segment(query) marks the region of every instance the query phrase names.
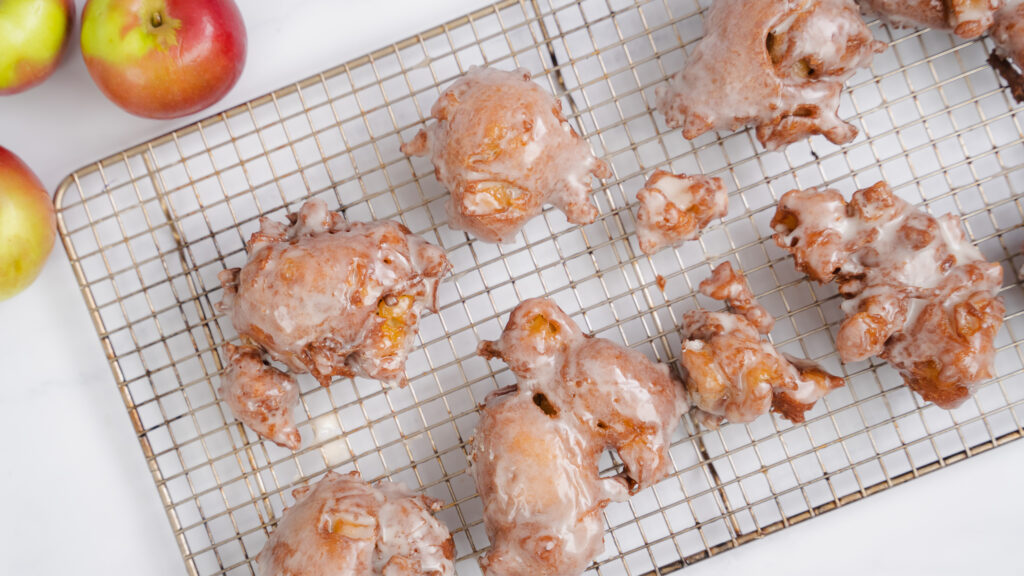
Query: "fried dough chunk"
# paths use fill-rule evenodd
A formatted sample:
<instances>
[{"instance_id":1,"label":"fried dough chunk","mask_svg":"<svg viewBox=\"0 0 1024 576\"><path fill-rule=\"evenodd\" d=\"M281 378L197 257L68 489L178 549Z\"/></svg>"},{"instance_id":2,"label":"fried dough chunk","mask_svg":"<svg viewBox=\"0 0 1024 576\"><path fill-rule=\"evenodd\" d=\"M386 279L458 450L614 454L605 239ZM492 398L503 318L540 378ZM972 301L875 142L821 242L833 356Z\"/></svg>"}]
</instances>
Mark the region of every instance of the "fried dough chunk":
<instances>
[{"instance_id":1,"label":"fried dough chunk","mask_svg":"<svg viewBox=\"0 0 1024 576\"><path fill-rule=\"evenodd\" d=\"M447 208L450 227L468 232L487 242L512 242L526 222L539 214L545 204L552 204L564 212L569 222L576 224L590 224L596 219L598 212L590 197L592 175L602 179L612 176L608 165L594 156L588 144L580 138L563 116L560 102L531 79L530 73L523 69L509 72L491 68L473 67L446 90L432 108L431 113L436 123L420 131L414 139L401 147L404 154L431 157L437 179L450 193Z\"/></svg>"},{"instance_id":2,"label":"fried dough chunk","mask_svg":"<svg viewBox=\"0 0 1024 576\"><path fill-rule=\"evenodd\" d=\"M834 144L846 144L856 137L857 129L836 116L843 84L860 68L869 66L874 54L885 49L885 44L874 40L852 0L715 0L705 15L704 33L682 71L656 91L657 106L670 128L682 128L684 138L693 139L710 130L737 130L748 125L756 126L758 140L769 150L779 149L812 135L821 134Z\"/></svg>"},{"instance_id":3,"label":"fried dough chunk","mask_svg":"<svg viewBox=\"0 0 1024 576\"><path fill-rule=\"evenodd\" d=\"M373 486L366 484L355 471L344 475L329 471L319 482L293 491L296 503L285 511L276 528L256 559L257 574L268 576L294 575L399 576L454 576L454 544L448 529L431 514L441 508L441 501L410 491L405 486L384 480Z\"/></svg>"},{"instance_id":4,"label":"fried dough chunk","mask_svg":"<svg viewBox=\"0 0 1024 576\"><path fill-rule=\"evenodd\" d=\"M993 375L994 338L1003 321L1004 305L998 294L1002 281L1002 269L998 264L986 262L980 251L966 240L956 215L947 214L936 218L896 197L885 182L856 192L848 204L836 190L793 190L783 195L772 223L776 243L793 255L797 268L820 283L837 281L846 316L837 336L838 351L843 362L860 361L876 355L890 362L901 374L907 384L928 401L951 410L971 396L977 387Z\"/></svg>"},{"instance_id":5,"label":"fried dough chunk","mask_svg":"<svg viewBox=\"0 0 1024 576\"><path fill-rule=\"evenodd\" d=\"M715 268L710 277L701 282L698 288L701 293L711 298L726 302L731 308L744 317L762 334L768 334L774 326L775 319L761 304L757 302L744 276L735 270L727 260Z\"/></svg>"},{"instance_id":6,"label":"fried dough chunk","mask_svg":"<svg viewBox=\"0 0 1024 576\"><path fill-rule=\"evenodd\" d=\"M717 267L709 278L700 284L699 290L707 296L724 301L738 313L691 310L684 315L682 348L680 362L686 372L684 381L696 420L709 428L715 429L724 422L747 423L772 410L793 422L803 422L805 412L830 391L843 385L843 379L829 374L814 362L798 359L779 353L771 343L760 336L771 331L775 319L755 300L744 277L725 262Z\"/></svg>"},{"instance_id":7,"label":"fried dough chunk","mask_svg":"<svg viewBox=\"0 0 1024 576\"><path fill-rule=\"evenodd\" d=\"M667 246L677 246L686 241L695 240L701 231L715 219L724 218L728 209L728 194L722 180L716 177L677 175L657 169L647 181L644 188L636 194L640 204L637 223L637 233L640 249L647 254L653 254Z\"/></svg>"},{"instance_id":8,"label":"fried dough chunk","mask_svg":"<svg viewBox=\"0 0 1024 576\"><path fill-rule=\"evenodd\" d=\"M405 362L418 330L418 321L424 310L436 311L436 287L451 267L443 251L411 233L404 225L389 221L365 223L345 221L340 214L328 211L324 201L312 200L304 204L288 225L263 218L259 230L247 242L248 262L244 267L225 270L218 275L225 293L217 308L225 312L244 341L260 348L295 374L310 373L326 387L334 376L361 376L378 379L389 385L405 385ZM256 390L260 385L236 382L257 371L229 368L228 377L234 379L237 390ZM252 350L247 348L245 358L252 357ZM249 401L239 397L235 403Z\"/></svg>"},{"instance_id":9,"label":"fried dough chunk","mask_svg":"<svg viewBox=\"0 0 1024 576\"><path fill-rule=\"evenodd\" d=\"M569 317L549 299L531 299L516 307L499 341L483 342L478 353L488 358L502 358L516 376L519 384L495 391L486 399L471 447L471 470L484 506L484 522L492 547L479 561L487 576L568 576L582 573L604 549L601 510L610 502L627 500L629 495L662 479L670 469L669 443L687 405L681 384L669 375L668 368L613 342L585 335ZM622 472L611 477L600 477L599 458L606 449L615 449L624 465Z\"/></svg>"},{"instance_id":10,"label":"fried dough chunk","mask_svg":"<svg viewBox=\"0 0 1024 576\"><path fill-rule=\"evenodd\" d=\"M237 419L261 436L270 440L281 446L297 450L300 444L300 435L294 424L291 410L298 400L298 387L294 379L286 373L264 363L262 349L249 345L235 346L226 342L221 348L228 361L218 392Z\"/></svg>"}]
</instances>

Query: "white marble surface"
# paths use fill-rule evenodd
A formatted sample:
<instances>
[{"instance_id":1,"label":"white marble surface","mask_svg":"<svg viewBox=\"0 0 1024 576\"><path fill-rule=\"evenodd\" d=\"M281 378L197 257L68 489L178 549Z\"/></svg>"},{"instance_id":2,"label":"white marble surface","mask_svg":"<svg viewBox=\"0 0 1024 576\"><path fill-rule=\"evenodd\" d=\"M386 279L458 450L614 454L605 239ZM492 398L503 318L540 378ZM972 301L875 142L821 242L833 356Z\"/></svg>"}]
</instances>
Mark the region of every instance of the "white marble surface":
<instances>
[{"instance_id":1,"label":"white marble surface","mask_svg":"<svg viewBox=\"0 0 1024 576\"><path fill-rule=\"evenodd\" d=\"M0 380L2 459L0 463L0 492L4 497L0 537L0 574L183 574L184 568L150 476L62 248L57 247L34 287L0 306L0 354L4 360ZM817 572L834 574L945 573L1003 574L1024 572L1019 535L1024 518L1024 442L1018 442L784 531L765 540L693 566L692 574L795 574ZM239 84L217 109L225 108L487 3L477 0L304 0L297 2L240 0L249 31L249 63ZM51 190L65 175L81 165L196 119L161 122L132 118L107 102L90 81L76 45L53 79L27 94L0 99L0 144L15 151L35 169Z\"/></svg>"}]
</instances>

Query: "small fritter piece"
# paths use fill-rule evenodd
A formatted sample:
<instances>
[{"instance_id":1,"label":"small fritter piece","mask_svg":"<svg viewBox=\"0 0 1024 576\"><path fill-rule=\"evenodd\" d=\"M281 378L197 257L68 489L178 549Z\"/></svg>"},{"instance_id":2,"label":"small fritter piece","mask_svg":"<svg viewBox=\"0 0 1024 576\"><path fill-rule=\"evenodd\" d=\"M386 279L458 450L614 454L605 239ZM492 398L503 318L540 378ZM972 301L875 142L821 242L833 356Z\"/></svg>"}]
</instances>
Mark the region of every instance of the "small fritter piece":
<instances>
[{"instance_id":1,"label":"small fritter piece","mask_svg":"<svg viewBox=\"0 0 1024 576\"><path fill-rule=\"evenodd\" d=\"M993 25L994 15L1002 0L857 0L867 13L879 16L892 25L898 27L927 27L935 29L947 29L966 39L974 38L986 32Z\"/></svg>"},{"instance_id":2,"label":"small fritter piece","mask_svg":"<svg viewBox=\"0 0 1024 576\"><path fill-rule=\"evenodd\" d=\"M1024 103L1024 76L1021 71L1024 66L1024 0L1004 0L1003 5L995 16L994 27L989 31L996 47L988 60L1007 83L1015 100L1019 103Z\"/></svg>"},{"instance_id":3,"label":"small fritter piece","mask_svg":"<svg viewBox=\"0 0 1024 576\"><path fill-rule=\"evenodd\" d=\"M255 345L297 374L310 372L323 386L329 385L333 376L362 376L377 379L389 385L405 385L405 362L418 330L418 320L424 310L436 311L436 289L450 266L442 250L424 241L397 222L349 223L318 199L305 203L297 215L289 215L290 226L264 218L247 244L249 262L242 268L223 270L219 276L225 294L217 308L226 312L243 341ZM272 369L229 367L224 377L232 383L227 389L237 395L231 408L242 421L246 410L238 411L233 407L259 401L267 386L259 382L243 382L248 376L264 378ZM255 362L257 353L249 346L238 361ZM298 445L295 438L284 445Z\"/></svg>"},{"instance_id":4,"label":"small fritter piece","mask_svg":"<svg viewBox=\"0 0 1024 576\"><path fill-rule=\"evenodd\" d=\"M839 330L836 346L844 363L878 356L889 361L901 374L907 384L927 400L949 410L963 403L983 381L993 376L994 338L1002 323L1004 305L998 295L1002 281L1002 269L998 264L986 262L978 249L966 241L957 216L949 214L935 218L893 195L885 181L856 192L848 204L836 190L793 190L783 196L772 222L776 244L793 254L797 268L818 282L838 281L846 317Z\"/></svg>"},{"instance_id":5,"label":"small fritter piece","mask_svg":"<svg viewBox=\"0 0 1024 576\"><path fill-rule=\"evenodd\" d=\"M277 369L264 363L262 350L255 346L248 345L236 346L226 342L221 348L227 361L218 392L237 419L261 436L270 440L281 446L297 450L300 444L300 435L293 422L291 410L298 400L299 391L296 382L292 377Z\"/></svg>"},{"instance_id":6,"label":"small fritter piece","mask_svg":"<svg viewBox=\"0 0 1024 576\"><path fill-rule=\"evenodd\" d=\"M757 302L744 276L734 270L730 262L725 261L714 269L711 276L700 283L699 290L702 294L714 299L723 301L734 310L746 318L761 334L767 334L772 330L775 320L767 310Z\"/></svg>"},{"instance_id":7,"label":"small fritter piece","mask_svg":"<svg viewBox=\"0 0 1024 576\"><path fill-rule=\"evenodd\" d=\"M257 574L261 576L307 575L384 576L454 576L454 544L448 529L431 514L441 508L441 502L409 490L402 485L383 480L375 486L367 485L355 471L345 475L329 471L319 482L293 491L296 503L285 511L276 528L256 559Z\"/></svg>"},{"instance_id":8,"label":"small fritter piece","mask_svg":"<svg viewBox=\"0 0 1024 576\"><path fill-rule=\"evenodd\" d=\"M720 178L702 176L676 175L657 169L647 181L644 188L636 194L640 204L637 223L637 233L640 249L647 254L653 254L665 246L677 246L686 241L696 239L701 231L714 219L723 218L728 211L728 194Z\"/></svg>"},{"instance_id":9,"label":"small fritter piece","mask_svg":"<svg viewBox=\"0 0 1024 576\"><path fill-rule=\"evenodd\" d=\"M696 420L712 430L724 422L747 423L772 410L793 422L803 422L805 412L830 391L843 385L843 379L829 374L814 362L794 358L779 353L771 343L760 336L770 331L775 322L768 312L755 301L745 279L726 262L716 268L711 277L700 284L700 291L709 297L724 300L738 313L693 310L686 313L683 320L683 341L680 362L686 372L684 381Z\"/></svg>"},{"instance_id":10,"label":"small fritter piece","mask_svg":"<svg viewBox=\"0 0 1024 576\"><path fill-rule=\"evenodd\" d=\"M488 68L473 67L444 92L431 109L435 124L419 132L413 140L402 145L401 150L408 155L429 156L435 168L436 179L452 194L447 205L450 227L466 231L488 242L511 242L528 220L538 215L545 204L552 204L564 211L569 222L588 225L596 219L597 209L590 199L592 175L602 179L612 176L606 163L594 157L588 144L576 133L563 116L560 102L530 79L530 73L523 69L511 72Z\"/></svg>"},{"instance_id":11,"label":"small fritter piece","mask_svg":"<svg viewBox=\"0 0 1024 576\"><path fill-rule=\"evenodd\" d=\"M736 130L747 125L756 125L758 140L769 150L778 149L815 134L821 134L835 144L848 143L856 137L857 129L836 116L843 83L859 68L869 66L874 54L885 49L885 44L874 40L852 0L715 0L705 15L704 34L682 70L668 84L657 89L657 105L670 128L682 128L684 137L693 139L710 130Z\"/></svg>"},{"instance_id":12,"label":"small fritter piece","mask_svg":"<svg viewBox=\"0 0 1024 576\"><path fill-rule=\"evenodd\" d=\"M480 355L504 360L516 376L519 384L495 391L487 397L472 444L471 469L482 503L485 526L492 548L479 561L487 576L567 576L582 573L603 549L602 509L611 501L625 501L631 493L656 483L667 474L670 464L669 447L671 436L687 406L681 385L669 376L667 366L650 362L644 355L603 339L588 337L553 301L533 298L517 306L499 340L480 344ZM599 458L606 449L615 449L624 465L621 474L600 478Z\"/></svg>"}]
</instances>

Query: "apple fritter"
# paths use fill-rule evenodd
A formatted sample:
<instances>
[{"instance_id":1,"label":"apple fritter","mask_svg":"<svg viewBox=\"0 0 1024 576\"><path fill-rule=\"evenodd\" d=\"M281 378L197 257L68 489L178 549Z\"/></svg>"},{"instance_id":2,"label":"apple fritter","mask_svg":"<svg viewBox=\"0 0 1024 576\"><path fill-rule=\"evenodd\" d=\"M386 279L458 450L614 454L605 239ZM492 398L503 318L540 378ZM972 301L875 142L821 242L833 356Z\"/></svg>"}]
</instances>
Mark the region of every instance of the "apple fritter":
<instances>
[{"instance_id":1,"label":"apple fritter","mask_svg":"<svg viewBox=\"0 0 1024 576\"><path fill-rule=\"evenodd\" d=\"M609 341L585 335L571 319L549 299L531 299L517 306L499 340L480 344L479 354L506 361L519 384L494 391L486 400L472 445L471 470L484 507L484 524L492 546L479 562L488 576L581 574L603 549L604 527L600 511L611 501L625 501L631 493L660 481L670 468L669 443L686 405L682 386L669 375L666 365L652 363L643 355ZM623 463L622 473L604 478L600 475L599 458L606 449L615 449Z\"/></svg>"},{"instance_id":2,"label":"apple fritter","mask_svg":"<svg viewBox=\"0 0 1024 576\"><path fill-rule=\"evenodd\" d=\"M885 49L885 44L874 40L852 0L809 0L800 2L772 0L716 0L707 11L704 24L704 37L699 41L682 71L656 91L657 106L670 128L682 128L684 138L693 139L710 130L736 130L748 125L756 126L757 139L769 150L779 149L812 135L821 134L834 144L846 144L856 137L857 129L839 118L837 112L842 85L860 68L870 65L874 54Z\"/></svg>"},{"instance_id":3,"label":"apple fritter","mask_svg":"<svg viewBox=\"0 0 1024 576\"><path fill-rule=\"evenodd\" d=\"M293 377L263 362L263 350L258 347L250 345L235 346L226 342L221 348L227 361L218 392L237 419L262 436L281 446L296 450L300 447L300 435L294 424L291 409L298 402L299 389Z\"/></svg>"},{"instance_id":4,"label":"apple fritter","mask_svg":"<svg viewBox=\"0 0 1024 576\"><path fill-rule=\"evenodd\" d=\"M318 483L293 490L296 503L287 509L256 559L257 573L266 576L295 575L404 576L454 576L454 544L448 529L432 514L441 508L441 501L412 492L402 485L384 480L373 486L367 485L355 471L344 475L329 471Z\"/></svg>"},{"instance_id":5,"label":"apple fritter","mask_svg":"<svg viewBox=\"0 0 1024 576\"><path fill-rule=\"evenodd\" d=\"M695 240L701 231L715 219L724 218L728 209L728 193L721 179L699 175L693 176L682 174L677 175L661 170L655 170L647 181L644 188L636 194L640 204L637 223L637 233L640 249L647 254L653 254L667 246L677 246L686 241Z\"/></svg>"},{"instance_id":6,"label":"apple fritter","mask_svg":"<svg viewBox=\"0 0 1024 576\"><path fill-rule=\"evenodd\" d=\"M776 243L793 255L797 268L818 282L838 282L845 317L837 337L837 348L843 362L861 361L875 355L887 360L902 374L906 383L926 400L945 408L955 408L972 395L974 390L993 374L994 338L1003 321L1004 305L998 294L1002 283L1002 267L986 261L979 250L966 240L957 216L949 214L936 218L895 196L885 182L855 192L849 204L836 190L792 190L782 197L772 223Z\"/></svg>"},{"instance_id":7,"label":"apple fritter","mask_svg":"<svg viewBox=\"0 0 1024 576\"><path fill-rule=\"evenodd\" d=\"M436 311L436 288L451 267L443 251L415 235L400 223L388 221L366 223L345 221L340 214L329 211L324 201L312 200L304 204L288 225L264 218L247 244L248 262L244 267L225 270L219 274L225 295L217 307L226 313L244 341L263 350L296 374L310 373L325 387L336 376L361 376L400 386L406 384L405 361L417 334L419 318L425 310ZM248 372L236 372L236 380ZM240 383L240 389L252 388Z\"/></svg>"},{"instance_id":8,"label":"apple fritter","mask_svg":"<svg viewBox=\"0 0 1024 576\"><path fill-rule=\"evenodd\" d=\"M607 178L612 175L608 165L594 156L588 144L580 138L563 116L560 102L534 82L527 70L506 71L490 68L473 67L447 89L433 106L431 113L436 122L418 133L413 140L402 145L402 152L415 156L430 156L437 179L450 193L447 209L450 227L468 232L487 242L512 242L527 221L539 214L545 204L552 204L564 212L570 223L589 224L595 220L598 212L590 198L592 177Z\"/></svg>"},{"instance_id":9,"label":"apple fritter","mask_svg":"<svg viewBox=\"0 0 1024 576\"><path fill-rule=\"evenodd\" d=\"M680 362L685 370L684 382L697 421L710 428L716 428L724 421L735 423L748 423L771 410L794 422L804 422L804 413L830 391L845 384L843 379L829 374L814 362L798 359L779 353L772 344L760 336L771 330L775 320L754 298L744 277L725 262L717 267L709 278L699 284L700 291L710 297L725 301L737 313L691 310L684 315L682 348Z\"/></svg>"}]
</instances>

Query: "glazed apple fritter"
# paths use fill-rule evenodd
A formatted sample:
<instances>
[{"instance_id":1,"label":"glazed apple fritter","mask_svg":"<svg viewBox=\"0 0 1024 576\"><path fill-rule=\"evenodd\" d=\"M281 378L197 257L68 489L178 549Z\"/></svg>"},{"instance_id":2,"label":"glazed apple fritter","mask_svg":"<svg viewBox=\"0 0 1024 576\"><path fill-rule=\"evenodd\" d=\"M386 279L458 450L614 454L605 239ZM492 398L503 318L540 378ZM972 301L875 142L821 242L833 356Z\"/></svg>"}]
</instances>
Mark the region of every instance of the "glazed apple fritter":
<instances>
[{"instance_id":1,"label":"glazed apple fritter","mask_svg":"<svg viewBox=\"0 0 1024 576\"><path fill-rule=\"evenodd\" d=\"M604 548L602 510L610 501L624 501L634 492L658 482L670 470L669 442L687 406L681 385L670 377L666 366L653 363L643 355L607 340L589 337L551 300L532 299L517 306L499 340L480 344L480 355L505 360L519 383L493 392L485 402L472 444L471 468L484 508L484 522L492 547L479 561L488 576L536 575L543 576L581 574ZM598 461L605 449L615 449L625 466L620 474L601 478Z\"/></svg>"},{"instance_id":2,"label":"glazed apple fritter","mask_svg":"<svg viewBox=\"0 0 1024 576\"><path fill-rule=\"evenodd\" d=\"M982 382L993 376L994 338L1003 321L1004 306L998 294L1002 283L1002 267L986 261L978 249L966 241L957 216L949 214L936 218L896 197L885 182L855 192L849 204L836 190L792 190L782 197L772 223L776 243L793 255L797 268L818 282L838 282L846 316L837 336L837 348L844 363L878 356L890 362L902 375L906 383L926 400L950 409L964 402Z\"/></svg>"},{"instance_id":3,"label":"glazed apple fritter","mask_svg":"<svg viewBox=\"0 0 1024 576\"><path fill-rule=\"evenodd\" d=\"M704 33L682 71L657 90L657 106L670 128L682 128L684 138L693 139L710 130L736 130L748 125L756 126L757 139L769 150L779 149L812 135L821 134L834 144L846 144L856 137L858 129L838 118L839 97L845 82L858 69L870 65L874 54L885 49L885 44L874 40L852 0L715 0L705 15Z\"/></svg>"},{"instance_id":4,"label":"glazed apple fritter","mask_svg":"<svg viewBox=\"0 0 1024 576\"><path fill-rule=\"evenodd\" d=\"M927 27L940 30L948 30L965 39L974 38L988 32L996 46L989 59L990 64L1005 79L1016 102L1024 102L1024 76L1021 71L1024 61L1024 0L858 0L866 12L880 16L891 25L898 27Z\"/></svg>"},{"instance_id":5,"label":"glazed apple fritter","mask_svg":"<svg viewBox=\"0 0 1024 576\"><path fill-rule=\"evenodd\" d=\"M274 405L277 415L284 400L276 391L284 386L283 374L275 368L255 366L253 358L261 350L296 374L309 373L326 387L334 376L362 376L401 386L405 384L405 362L418 330L418 321L424 310L436 311L436 293L439 282L451 267L443 251L419 238L398 222L346 222L341 215L328 210L324 201L314 200L305 203L287 225L264 218L247 244L248 262L244 267L225 270L219 274L224 293L218 309L225 311L247 346L243 355L225 345L224 354L233 362L247 362L246 367L232 365L225 374L225 389L235 416L263 435L268 430L257 421L268 417L272 410L260 415L258 407ZM287 442L275 441L295 448L298 439L289 429ZM294 402L294 394L284 396Z\"/></svg>"},{"instance_id":6,"label":"glazed apple fritter","mask_svg":"<svg viewBox=\"0 0 1024 576\"><path fill-rule=\"evenodd\" d=\"M594 156L588 144L580 138L563 116L560 102L530 79L530 73L522 69L510 72L491 68L474 67L447 89L433 106L431 113L436 123L419 132L414 139L401 147L404 153L416 156L430 156L437 179L450 193L447 208L450 226L470 233L487 242L512 242L526 222L539 214L545 204L552 204L564 212L570 223L589 224L595 220L598 212L591 199L591 177L606 178L612 175L608 165Z\"/></svg>"},{"instance_id":7,"label":"glazed apple fritter","mask_svg":"<svg viewBox=\"0 0 1024 576\"><path fill-rule=\"evenodd\" d=\"M653 254L665 246L677 246L687 241L696 239L701 231L710 224L712 220L724 217L728 209L728 193L720 178L702 176L676 175L657 169L647 181L644 188L636 194L640 204L637 223L637 233L640 249L647 254Z\"/></svg>"}]
</instances>

